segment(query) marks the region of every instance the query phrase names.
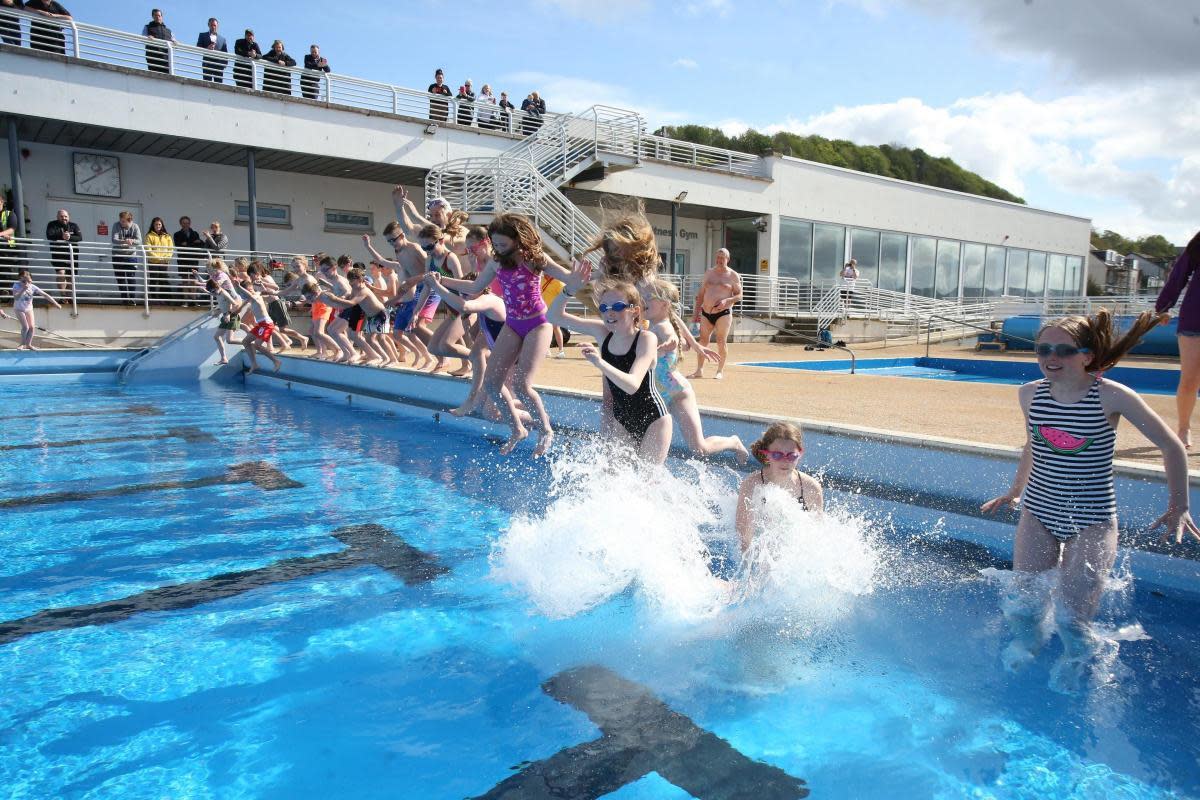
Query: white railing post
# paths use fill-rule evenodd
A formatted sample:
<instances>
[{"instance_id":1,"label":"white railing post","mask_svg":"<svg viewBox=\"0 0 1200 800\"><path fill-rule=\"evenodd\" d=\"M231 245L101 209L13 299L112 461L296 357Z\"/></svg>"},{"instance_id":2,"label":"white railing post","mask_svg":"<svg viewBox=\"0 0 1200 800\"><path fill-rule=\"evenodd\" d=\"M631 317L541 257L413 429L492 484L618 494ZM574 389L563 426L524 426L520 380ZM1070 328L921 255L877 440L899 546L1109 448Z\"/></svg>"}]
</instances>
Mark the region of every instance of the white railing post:
<instances>
[{"instance_id":1,"label":"white railing post","mask_svg":"<svg viewBox=\"0 0 1200 800\"><path fill-rule=\"evenodd\" d=\"M74 20L70 18L69 23L72 33L72 48L74 58L79 58L81 52L78 27ZM32 39L32 29L31 31L31 41Z\"/></svg>"},{"instance_id":2,"label":"white railing post","mask_svg":"<svg viewBox=\"0 0 1200 800\"><path fill-rule=\"evenodd\" d=\"M171 41L167 41L167 58L168 74L175 75L175 58L174 43Z\"/></svg>"},{"instance_id":3,"label":"white railing post","mask_svg":"<svg viewBox=\"0 0 1200 800\"><path fill-rule=\"evenodd\" d=\"M72 310L71 313L72 318L77 318L79 314L78 310L77 287L76 249L72 243L68 245L69 260L68 260ZM50 251L51 259L51 264L53 268L53 247Z\"/></svg>"},{"instance_id":4,"label":"white railing post","mask_svg":"<svg viewBox=\"0 0 1200 800\"><path fill-rule=\"evenodd\" d=\"M323 75L325 87L325 101L327 105L330 102L332 97L332 77L330 73L326 72ZM395 91L393 89L393 108L395 110L396 96Z\"/></svg>"},{"instance_id":5,"label":"white railing post","mask_svg":"<svg viewBox=\"0 0 1200 800\"><path fill-rule=\"evenodd\" d=\"M399 94L395 86L392 89L392 113L399 115Z\"/></svg>"},{"instance_id":6,"label":"white railing post","mask_svg":"<svg viewBox=\"0 0 1200 800\"><path fill-rule=\"evenodd\" d=\"M141 255L141 261L144 297L144 317L150 317L150 282L148 266L148 257L147 250L143 244L139 244L138 249Z\"/></svg>"}]
</instances>

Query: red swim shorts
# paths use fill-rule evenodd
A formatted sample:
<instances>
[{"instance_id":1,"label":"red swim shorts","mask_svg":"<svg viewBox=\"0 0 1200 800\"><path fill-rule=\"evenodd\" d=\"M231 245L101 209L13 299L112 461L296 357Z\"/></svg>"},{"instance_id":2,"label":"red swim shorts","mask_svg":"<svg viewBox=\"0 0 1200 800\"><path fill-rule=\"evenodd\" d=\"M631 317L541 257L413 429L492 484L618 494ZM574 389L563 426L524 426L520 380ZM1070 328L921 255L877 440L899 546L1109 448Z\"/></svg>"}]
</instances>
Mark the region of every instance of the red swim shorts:
<instances>
[{"instance_id":1,"label":"red swim shorts","mask_svg":"<svg viewBox=\"0 0 1200 800\"><path fill-rule=\"evenodd\" d=\"M269 342L275 330L275 325L271 322L267 321L263 321L257 323L251 331L251 336L257 338L265 343Z\"/></svg>"}]
</instances>

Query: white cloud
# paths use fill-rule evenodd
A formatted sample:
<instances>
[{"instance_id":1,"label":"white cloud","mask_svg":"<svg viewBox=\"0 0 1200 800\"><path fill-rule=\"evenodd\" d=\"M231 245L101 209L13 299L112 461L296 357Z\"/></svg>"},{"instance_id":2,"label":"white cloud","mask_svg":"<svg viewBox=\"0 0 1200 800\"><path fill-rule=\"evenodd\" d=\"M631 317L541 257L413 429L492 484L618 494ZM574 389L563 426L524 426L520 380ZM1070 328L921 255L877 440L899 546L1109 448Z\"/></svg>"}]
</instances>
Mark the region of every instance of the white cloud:
<instances>
[{"instance_id":1,"label":"white cloud","mask_svg":"<svg viewBox=\"0 0 1200 800\"><path fill-rule=\"evenodd\" d=\"M695 60L688 58L677 58L672 64L672 66L684 69L693 70L698 69L699 65Z\"/></svg>"},{"instance_id":2,"label":"white cloud","mask_svg":"<svg viewBox=\"0 0 1200 800\"><path fill-rule=\"evenodd\" d=\"M715 127L722 131L725 135L733 137L739 136L749 130L751 126L747 123L737 118L728 118L712 124L712 127Z\"/></svg>"},{"instance_id":3,"label":"white cloud","mask_svg":"<svg viewBox=\"0 0 1200 800\"><path fill-rule=\"evenodd\" d=\"M1103 210L1094 214L1096 226L1118 230L1127 235L1161 233L1180 243L1189 239L1200 218L1200 115L1180 112L1200 103L1200 90L1186 79L1121 90L1095 88L1048 101L1035 100L1020 92L969 97L939 108L912 97L889 103L842 107L801 120L789 119L765 129L848 139L861 144L897 143L921 148L936 156L945 156L1022 196L1034 178L1062 193L1094 200ZM1038 206L1037 198L1025 198Z\"/></svg>"},{"instance_id":4,"label":"white cloud","mask_svg":"<svg viewBox=\"0 0 1200 800\"><path fill-rule=\"evenodd\" d=\"M537 91L546 102L548 111L563 113L572 113L584 110L594 105L604 105L637 112L644 117L651 131L665 124L676 124L689 121L689 115L679 110L663 108L646 102L649 96L635 93L624 87L599 81L534 71L523 71L504 75L501 81L492 83L493 90L498 92L500 87L508 92L511 100L518 106L529 91Z\"/></svg>"}]
</instances>

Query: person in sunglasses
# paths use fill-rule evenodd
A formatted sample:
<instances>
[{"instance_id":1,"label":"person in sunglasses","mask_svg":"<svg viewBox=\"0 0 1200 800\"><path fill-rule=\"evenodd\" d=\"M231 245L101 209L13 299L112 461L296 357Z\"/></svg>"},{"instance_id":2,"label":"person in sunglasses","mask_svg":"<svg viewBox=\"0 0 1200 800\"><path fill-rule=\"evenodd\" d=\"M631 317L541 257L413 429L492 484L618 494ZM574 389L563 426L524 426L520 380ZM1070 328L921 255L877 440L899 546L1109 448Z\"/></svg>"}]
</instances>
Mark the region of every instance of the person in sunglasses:
<instances>
[{"instance_id":1,"label":"person in sunglasses","mask_svg":"<svg viewBox=\"0 0 1200 800\"><path fill-rule=\"evenodd\" d=\"M739 488L736 510L735 522L742 553L746 552L752 543L756 526L755 508L766 500L761 495L765 487L778 487L795 498L804 510L820 514L824 511L823 489L816 478L798 470L797 465L804 451L801 427L795 423L780 421L772 423L750 447L750 452L760 464L760 469L743 480Z\"/></svg>"},{"instance_id":2,"label":"person in sunglasses","mask_svg":"<svg viewBox=\"0 0 1200 800\"><path fill-rule=\"evenodd\" d=\"M417 242L427 258L425 271L460 280L463 274L460 259L445 244L442 228L432 223L422 227L418 232ZM426 286L425 299L418 312L413 332L426 346L437 360L430 372L437 373L445 369L446 356L434 351L446 352L442 344L434 342L435 331L431 327L442 297L437 291ZM467 358L461 358L461 368L450 374L459 378L471 370ZM461 325L456 331L446 330L443 335L444 339L456 333L458 339L462 336Z\"/></svg>"},{"instance_id":3,"label":"person in sunglasses","mask_svg":"<svg viewBox=\"0 0 1200 800\"><path fill-rule=\"evenodd\" d=\"M1038 333L1035 350L1043 379L1020 386L1019 399L1026 421L1027 439L1011 489L980 507L985 513L1022 505L1014 542L1013 581L1001 606L1014 637L1001 656L1007 669L1016 670L1033 660L1049 634L1045 624L1051 595L1058 599L1056 618L1065 653L1052 672L1052 683L1068 692L1077 687L1091 658L1096 638L1090 627L1117 552L1118 533L1112 462L1118 421L1124 416L1162 451L1169 490L1169 507L1150 529L1166 526L1166 535L1180 542L1186 532L1200 540L1200 533L1190 515L1186 453L1180 440L1135 392L1098 374L1113 367L1160 320L1154 312L1143 312L1123 336L1117 336L1110 313L1103 308L1091 317L1073 316L1051 321Z\"/></svg>"},{"instance_id":4,"label":"person in sunglasses","mask_svg":"<svg viewBox=\"0 0 1200 800\"><path fill-rule=\"evenodd\" d=\"M613 433L636 451L643 460L654 465L662 465L667 457L673 431L671 415L654 381L653 372L658 355L659 341L652 331L642 329L640 293L632 284L623 282L602 282L593 287L600 316L599 320L583 318L565 312L565 304L572 294L591 280L591 265L582 261L569 275L564 289L552 303L547 317L551 323L594 338L601 343L600 348L588 343L581 348L582 356L599 369L604 379L600 431Z\"/></svg>"}]
</instances>

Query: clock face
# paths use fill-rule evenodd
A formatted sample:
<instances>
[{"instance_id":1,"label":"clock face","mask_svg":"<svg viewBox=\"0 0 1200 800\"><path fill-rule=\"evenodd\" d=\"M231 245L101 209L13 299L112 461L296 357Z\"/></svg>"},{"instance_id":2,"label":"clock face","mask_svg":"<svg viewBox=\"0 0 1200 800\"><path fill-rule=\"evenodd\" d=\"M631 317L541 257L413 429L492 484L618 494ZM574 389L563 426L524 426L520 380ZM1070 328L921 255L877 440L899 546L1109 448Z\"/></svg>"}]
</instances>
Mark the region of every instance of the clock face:
<instances>
[{"instance_id":1,"label":"clock face","mask_svg":"<svg viewBox=\"0 0 1200 800\"><path fill-rule=\"evenodd\" d=\"M78 152L73 154L74 189L77 194L117 198L121 196L119 159L114 156Z\"/></svg>"}]
</instances>

